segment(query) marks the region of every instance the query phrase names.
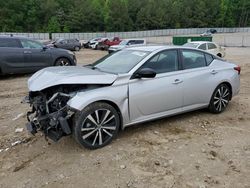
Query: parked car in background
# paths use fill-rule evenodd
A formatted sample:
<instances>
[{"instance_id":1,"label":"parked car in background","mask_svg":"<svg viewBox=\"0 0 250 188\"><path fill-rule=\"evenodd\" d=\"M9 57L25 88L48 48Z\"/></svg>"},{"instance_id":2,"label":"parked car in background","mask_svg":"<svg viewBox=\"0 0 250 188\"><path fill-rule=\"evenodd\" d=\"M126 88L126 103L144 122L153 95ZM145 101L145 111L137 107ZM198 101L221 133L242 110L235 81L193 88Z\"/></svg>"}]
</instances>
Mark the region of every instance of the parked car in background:
<instances>
[{"instance_id":1,"label":"parked car in background","mask_svg":"<svg viewBox=\"0 0 250 188\"><path fill-rule=\"evenodd\" d=\"M18 37L0 36L0 74L30 73L34 72L43 68L51 66L61 66L76 65L76 58L73 52L67 50L54 48L49 48L45 46L41 43L37 41L26 38Z\"/></svg>"},{"instance_id":2,"label":"parked car in background","mask_svg":"<svg viewBox=\"0 0 250 188\"><path fill-rule=\"evenodd\" d=\"M183 46L188 47L195 48L207 51L213 54L218 56L219 57L225 57L225 47L222 47L217 44L213 42L203 41L193 41L195 42L190 42L183 45Z\"/></svg>"},{"instance_id":3,"label":"parked car in background","mask_svg":"<svg viewBox=\"0 0 250 188\"><path fill-rule=\"evenodd\" d=\"M215 29L210 29L200 35L201 36L213 36L211 35L217 33L217 30Z\"/></svg>"},{"instance_id":4,"label":"parked car in background","mask_svg":"<svg viewBox=\"0 0 250 188\"><path fill-rule=\"evenodd\" d=\"M109 53L115 52L123 49L129 47L141 46L146 45L146 40L144 39L124 39L126 40L122 40L119 45L114 45L112 46L108 49Z\"/></svg>"},{"instance_id":5,"label":"parked car in background","mask_svg":"<svg viewBox=\"0 0 250 188\"><path fill-rule=\"evenodd\" d=\"M43 69L32 76L28 81L29 96L25 99L32 106L32 111L27 114L29 122L27 125L28 130L34 134L39 130L44 132L44 134L55 141L57 141L64 136L73 134L73 136L78 143L90 149L96 149L104 146L110 143L117 135L118 131L132 125L194 110L207 108L213 113L217 114L223 112L227 107L232 97L238 94L240 87L240 67L224 60L204 51L191 48L168 46L143 46L128 48L108 55L94 63L83 67L71 67L49 68Z\"/></svg>"},{"instance_id":6,"label":"parked car in background","mask_svg":"<svg viewBox=\"0 0 250 188\"><path fill-rule=\"evenodd\" d=\"M114 38L109 38L105 40L98 43L97 48L97 49L108 50L108 49L110 46L119 45L122 40L118 37L112 37Z\"/></svg>"},{"instance_id":7,"label":"parked car in background","mask_svg":"<svg viewBox=\"0 0 250 188\"><path fill-rule=\"evenodd\" d=\"M106 38L100 38L97 40L92 41L89 45L90 47L91 48L95 50L99 49L98 48L98 44L103 42L108 39Z\"/></svg>"},{"instance_id":8,"label":"parked car in background","mask_svg":"<svg viewBox=\"0 0 250 188\"><path fill-rule=\"evenodd\" d=\"M48 45L48 47L52 47L65 49L74 51L78 51L80 50L82 46L79 40L77 39L57 39L57 40Z\"/></svg>"},{"instance_id":9,"label":"parked car in background","mask_svg":"<svg viewBox=\"0 0 250 188\"><path fill-rule=\"evenodd\" d=\"M99 38L94 38L84 43L83 42L83 47L86 48L91 48L91 45L95 44L97 41L101 40L100 36Z\"/></svg>"}]
</instances>

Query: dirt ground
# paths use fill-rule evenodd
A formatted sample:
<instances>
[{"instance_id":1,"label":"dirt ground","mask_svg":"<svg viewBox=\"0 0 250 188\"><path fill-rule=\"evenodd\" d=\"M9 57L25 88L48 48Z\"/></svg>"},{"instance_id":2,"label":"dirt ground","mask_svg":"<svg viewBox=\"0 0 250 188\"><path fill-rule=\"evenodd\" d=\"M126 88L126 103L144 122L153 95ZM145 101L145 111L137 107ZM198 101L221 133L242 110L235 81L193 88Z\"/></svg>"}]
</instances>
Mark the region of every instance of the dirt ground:
<instances>
[{"instance_id":1,"label":"dirt ground","mask_svg":"<svg viewBox=\"0 0 250 188\"><path fill-rule=\"evenodd\" d=\"M42 187L55 188L59 187L110 188L136 187L141 188L186 188L224 187L233 188L250 188L250 78L250 48L227 48L227 54L226 58L242 66L241 83L241 93L233 99L225 112L218 115L214 115L202 110L135 126L126 129L119 134L118 138L109 145L101 149L91 151L81 147L70 137L65 137L57 143L47 142L42 135L38 134L34 137L27 133L25 126L26 121L25 114L29 107L19 102L27 93L27 80L31 75L11 76L0 78L0 187L7 188L13 187L27 188ZM85 49L77 53L78 64L87 64L103 56L106 52ZM14 131L18 128L25 128L19 134Z\"/></svg>"}]
</instances>

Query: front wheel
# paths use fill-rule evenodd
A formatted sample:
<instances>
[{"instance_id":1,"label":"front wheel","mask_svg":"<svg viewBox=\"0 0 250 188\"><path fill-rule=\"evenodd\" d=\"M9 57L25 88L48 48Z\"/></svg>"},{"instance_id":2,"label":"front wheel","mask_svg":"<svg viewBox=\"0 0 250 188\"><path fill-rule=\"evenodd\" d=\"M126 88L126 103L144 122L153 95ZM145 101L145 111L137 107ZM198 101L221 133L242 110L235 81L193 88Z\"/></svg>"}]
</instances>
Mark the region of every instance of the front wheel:
<instances>
[{"instance_id":1,"label":"front wheel","mask_svg":"<svg viewBox=\"0 0 250 188\"><path fill-rule=\"evenodd\" d=\"M55 65L56 66L70 66L71 65L70 61L66 58L60 58L56 60Z\"/></svg>"},{"instance_id":2,"label":"front wheel","mask_svg":"<svg viewBox=\"0 0 250 188\"><path fill-rule=\"evenodd\" d=\"M231 92L229 86L225 84L220 84L215 90L211 98L209 108L210 112L218 114L219 113L223 112L226 108L227 107L230 100L230 98Z\"/></svg>"},{"instance_id":3,"label":"front wheel","mask_svg":"<svg viewBox=\"0 0 250 188\"><path fill-rule=\"evenodd\" d=\"M94 103L88 106L81 112L75 115L75 120L73 130L73 136L78 143L87 148L91 149L95 149L103 147L111 142L117 135L119 130L120 124L120 120L119 115L115 108L108 104L99 102L98 103Z\"/></svg>"}]
</instances>

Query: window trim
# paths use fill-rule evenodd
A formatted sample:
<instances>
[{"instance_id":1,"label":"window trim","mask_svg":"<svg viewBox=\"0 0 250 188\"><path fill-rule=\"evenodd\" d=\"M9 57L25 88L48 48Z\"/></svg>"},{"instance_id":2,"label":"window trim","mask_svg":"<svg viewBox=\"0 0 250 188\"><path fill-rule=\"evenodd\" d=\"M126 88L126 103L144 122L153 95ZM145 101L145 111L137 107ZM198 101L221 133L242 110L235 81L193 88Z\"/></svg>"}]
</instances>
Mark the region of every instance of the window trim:
<instances>
[{"instance_id":1,"label":"window trim","mask_svg":"<svg viewBox=\"0 0 250 188\"><path fill-rule=\"evenodd\" d=\"M161 50L163 51L158 52L151 57L138 68L133 74L131 78L132 79L133 79L133 75L134 75L141 69L143 65L150 61L161 53L163 53L167 51L176 51L177 53L178 65L178 69L174 71L169 72L157 73L156 73L157 75L162 74L170 73L182 70L182 68L180 60L180 56L179 49L164 49L166 50ZM157 60L158 62L158 59Z\"/></svg>"},{"instance_id":2,"label":"window trim","mask_svg":"<svg viewBox=\"0 0 250 188\"><path fill-rule=\"evenodd\" d=\"M201 68L204 68L208 66L207 63L205 55L207 53L200 50L192 49L181 49L179 50L180 52L180 56L181 60L182 70L193 70ZM203 54L203 56L205 60L205 66L201 67L192 68L188 69L184 69L184 64L183 60L184 60L182 51L183 52L184 51L188 51L197 52Z\"/></svg>"}]
</instances>

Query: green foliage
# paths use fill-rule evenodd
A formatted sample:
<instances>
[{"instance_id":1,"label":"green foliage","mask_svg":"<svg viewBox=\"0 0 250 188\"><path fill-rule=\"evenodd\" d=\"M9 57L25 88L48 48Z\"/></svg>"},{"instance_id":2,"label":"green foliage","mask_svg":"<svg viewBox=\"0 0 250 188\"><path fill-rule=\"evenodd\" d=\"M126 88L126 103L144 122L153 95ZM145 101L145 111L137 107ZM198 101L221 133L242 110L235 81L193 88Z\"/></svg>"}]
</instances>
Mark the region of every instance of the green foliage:
<instances>
[{"instance_id":1,"label":"green foliage","mask_svg":"<svg viewBox=\"0 0 250 188\"><path fill-rule=\"evenodd\" d=\"M1 5L0 10L0 32L77 32L119 31L143 30L173 28L224 27L243 27L250 26L250 0L42 0L14 0L8 1L4 0L0 0Z\"/></svg>"},{"instance_id":2,"label":"green foliage","mask_svg":"<svg viewBox=\"0 0 250 188\"><path fill-rule=\"evenodd\" d=\"M53 16L49 21L47 31L51 33L57 33L61 31L59 21L58 22L57 17Z\"/></svg>"}]
</instances>

